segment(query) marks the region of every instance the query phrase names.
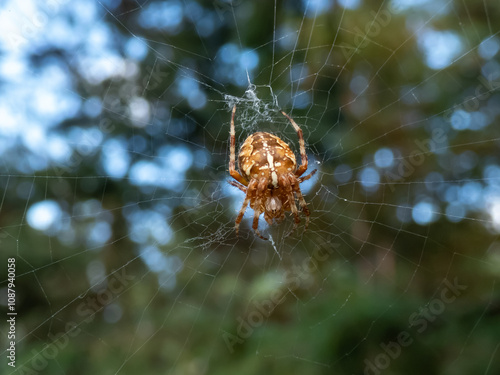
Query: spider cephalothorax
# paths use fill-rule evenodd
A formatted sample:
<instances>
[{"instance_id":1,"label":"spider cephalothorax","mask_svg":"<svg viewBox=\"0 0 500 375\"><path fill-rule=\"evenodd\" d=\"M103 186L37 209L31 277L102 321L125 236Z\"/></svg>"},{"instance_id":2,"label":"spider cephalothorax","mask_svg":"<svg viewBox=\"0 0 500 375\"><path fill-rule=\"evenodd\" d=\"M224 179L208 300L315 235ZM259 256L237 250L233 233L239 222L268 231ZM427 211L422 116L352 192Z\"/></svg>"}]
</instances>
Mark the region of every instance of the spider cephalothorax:
<instances>
[{"instance_id":1,"label":"spider cephalothorax","mask_svg":"<svg viewBox=\"0 0 500 375\"><path fill-rule=\"evenodd\" d=\"M258 222L260 214L264 211L264 217L268 224L272 224L275 218L278 222L283 220L286 211L291 211L294 216L294 227L292 231L296 228L300 220L295 201L296 197L306 217L305 229L307 229L310 214L300 188L299 184L312 177L316 170L314 170L308 175L301 177L307 169L308 163L302 131L290 116L283 112L281 113L290 121L298 135L300 147L301 165L297 168L296 158L293 152L287 144L277 136L264 132L257 132L249 136L242 145L238 157L238 164L241 175L235 168L235 133L234 122L236 107L235 105L232 112L230 134L230 159L229 168L230 174L237 182L230 180L230 184L238 188L246 194L244 201L236 221L236 234L248 204L254 211L253 229L260 238L265 239L258 231Z\"/></svg>"}]
</instances>

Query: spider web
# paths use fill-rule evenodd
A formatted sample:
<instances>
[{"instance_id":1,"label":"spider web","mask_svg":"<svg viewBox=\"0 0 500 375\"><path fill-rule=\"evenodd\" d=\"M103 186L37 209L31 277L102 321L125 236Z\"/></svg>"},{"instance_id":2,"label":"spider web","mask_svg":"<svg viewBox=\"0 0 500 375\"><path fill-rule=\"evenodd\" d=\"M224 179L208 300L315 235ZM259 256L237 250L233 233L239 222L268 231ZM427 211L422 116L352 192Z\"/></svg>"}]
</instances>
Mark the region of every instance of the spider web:
<instances>
[{"instance_id":1,"label":"spider web","mask_svg":"<svg viewBox=\"0 0 500 375\"><path fill-rule=\"evenodd\" d=\"M1 151L2 155L0 222L3 271L9 258L16 259L16 368L3 364L8 374L67 373L306 373L472 373L494 374L500 370L498 307L500 204L499 134L496 125L500 107L498 6L484 1L313 1L260 3L247 1L55 1L47 3L32 1L22 9L11 1L3 6L0 16L9 31L3 38ZM228 184L230 110L235 104L237 148L252 132L265 131L278 135L298 154L298 137L281 110L291 115L304 132L310 170L319 171L300 186L311 211L309 228L304 232L304 217L292 236L293 218L269 227L261 217L259 228L269 241L255 237L250 225L254 212L248 207L237 239L233 226L243 200L242 192ZM7 307L7 276L2 277L2 306ZM8 324L2 327L6 358L9 354Z\"/></svg>"}]
</instances>

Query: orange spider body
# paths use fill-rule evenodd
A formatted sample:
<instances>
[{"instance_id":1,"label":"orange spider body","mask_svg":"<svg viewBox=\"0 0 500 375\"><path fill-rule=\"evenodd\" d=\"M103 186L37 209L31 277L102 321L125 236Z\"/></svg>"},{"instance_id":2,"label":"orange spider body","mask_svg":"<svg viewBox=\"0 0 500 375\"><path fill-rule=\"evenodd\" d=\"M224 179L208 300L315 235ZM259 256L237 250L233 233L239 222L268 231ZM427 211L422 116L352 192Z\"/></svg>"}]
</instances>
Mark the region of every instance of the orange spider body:
<instances>
[{"instance_id":1,"label":"orange spider body","mask_svg":"<svg viewBox=\"0 0 500 375\"><path fill-rule=\"evenodd\" d=\"M234 125L236 105L233 109L231 124L231 150L229 170L232 177L239 182L229 181L229 183L243 191L246 195L241 209L236 221L236 233L248 204L254 211L253 229L259 237L265 239L258 231L258 218L263 211L266 222L271 225L275 219L279 222L283 220L286 211L291 211L295 219L294 230L300 221L295 201L296 197L306 217L306 229L309 221L309 210L300 190L300 183L310 178L317 170L312 171L308 176L300 177L307 169L307 159L302 131L288 115L282 112L291 122L298 134L302 161L302 165L297 167L295 155L288 145L278 137L269 133L261 132L254 133L247 138L241 147L238 156L238 164L241 174L235 170L235 136Z\"/></svg>"},{"instance_id":2,"label":"orange spider body","mask_svg":"<svg viewBox=\"0 0 500 375\"><path fill-rule=\"evenodd\" d=\"M265 220L271 225L273 217L282 220L284 216L284 211L290 211L290 205L283 181L279 181L278 176L283 176L296 170L296 164L295 155L287 144L279 138L271 134L263 132L258 132L249 136L241 147L238 159L239 168L248 182L254 179L267 182L266 189L262 189L263 195L259 201L261 207L255 207L256 199L250 200L250 207L264 213ZM283 210L266 210L265 203L269 201L272 197L276 197L280 198Z\"/></svg>"},{"instance_id":3,"label":"orange spider body","mask_svg":"<svg viewBox=\"0 0 500 375\"><path fill-rule=\"evenodd\" d=\"M262 132L258 132L249 136L245 141L241 147L238 159L239 169L243 172L243 176L249 181L253 178L264 178L269 181L269 188L279 189L278 179L278 175L284 175L290 172L295 172L297 167L294 153L286 143L279 138L269 133Z\"/></svg>"}]
</instances>

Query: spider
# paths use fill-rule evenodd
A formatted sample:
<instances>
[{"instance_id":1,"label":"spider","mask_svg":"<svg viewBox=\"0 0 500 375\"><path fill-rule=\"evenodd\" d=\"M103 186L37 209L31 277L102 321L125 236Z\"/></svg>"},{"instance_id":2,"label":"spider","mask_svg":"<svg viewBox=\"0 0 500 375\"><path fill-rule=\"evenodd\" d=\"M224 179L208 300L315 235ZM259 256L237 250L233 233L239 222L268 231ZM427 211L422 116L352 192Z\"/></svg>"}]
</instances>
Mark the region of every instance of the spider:
<instances>
[{"instance_id":1,"label":"spider","mask_svg":"<svg viewBox=\"0 0 500 375\"><path fill-rule=\"evenodd\" d=\"M306 218L305 231L308 227L310 213L305 200L301 192L299 184L313 176L316 170L301 178L308 168L308 163L302 131L292 118L283 111L280 112L290 121L298 135L300 148L301 164L298 168L295 155L286 142L274 135L264 132L257 132L250 135L241 146L238 156L238 164L241 175L235 168L235 129L234 122L236 110L236 104L232 111L230 131L230 155L229 170L230 174L236 181L230 180L229 183L245 193L245 198L235 222L236 235L238 236L239 226L248 205L254 210L254 215L252 228L259 237L268 240L260 234L258 227L259 216L263 211L266 222L271 225L275 219L278 223L284 219L286 211L291 211L294 217L294 226L289 235L296 229L300 221L295 199L297 198Z\"/></svg>"}]
</instances>

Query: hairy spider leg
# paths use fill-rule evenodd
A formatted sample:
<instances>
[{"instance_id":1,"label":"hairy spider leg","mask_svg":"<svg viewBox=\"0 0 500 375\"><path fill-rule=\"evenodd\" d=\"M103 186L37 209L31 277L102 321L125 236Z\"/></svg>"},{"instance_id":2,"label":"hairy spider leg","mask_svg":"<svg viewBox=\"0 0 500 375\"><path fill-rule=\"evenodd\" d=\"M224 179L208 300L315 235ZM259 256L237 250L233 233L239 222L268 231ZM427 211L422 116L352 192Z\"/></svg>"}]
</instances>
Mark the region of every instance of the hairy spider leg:
<instances>
[{"instance_id":1,"label":"hairy spider leg","mask_svg":"<svg viewBox=\"0 0 500 375\"><path fill-rule=\"evenodd\" d=\"M232 180L228 180L228 183L233 186L239 189L244 193L246 194L247 190L247 187L244 186L237 182Z\"/></svg>"},{"instance_id":2,"label":"hairy spider leg","mask_svg":"<svg viewBox=\"0 0 500 375\"><path fill-rule=\"evenodd\" d=\"M238 236L239 232L239 226L241 222L249 202L252 196L256 190L257 188L257 184L258 184L256 180L252 180L248 186L247 189L245 198L242 205L239 213L236 219L235 224L236 235Z\"/></svg>"},{"instance_id":3,"label":"hairy spider leg","mask_svg":"<svg viewBox=\"0 0 500 375\"><path fill-rule=\"evenodd\" d=\"M229 169L230 175L244 186L248 186L248 182L246 180L235 168L235 128L234 123L236 108L236 104L233 108L232 112L230 130L230 158Z\"/></svg>"},{"instance_id":4,"label":"hairy spider leg","mask_svg":"<svg viewBox=\"0 0 500 375\"><path fill-rule=\"evenodd\" d=\"M260 209L261 199L259 198L257 198L254 204L254 215L252 227L254 231L257 236L264 240L269 240L265 237L263 237L258 229L258 225L260 213L261 213L259 207Z\"/></svg>"},{"instance_id":5,"label":"hairy spider leg","mask_svg":"<svg viewBox=\"0 0 500 375\"><path fill-rule=\"evenodd\" d=\"M314 170L309 174L305 176L298 178L299 183L301 183L309 179L315 174L317 170L316 169Z\"/></svg>"},{"instance_id":6,"label":"hairy spider leg","mask_svg":"<svg viewBox=\"0 0 500 375\"><path fill-rule=\"evenodd\" d=\"M290 121L290 122L294 128L298 136L299 140L300 151L301 159L301 164L294 174L298 177L299 177L307 170L308 166L308 161L306 152L305 148L305 144L303 136L303 133L301 129L290 116L283 111L280 112ZM311 173L310 177L315 172L317 171L315 170Z\"/></svg>"},{"instance_id":7,"label":"hairy spider leg","mask_svg":"<svg viewBox=\"0 0 500 375\"><path fill-rule=\"evenodd\" d=\"M289 206L294 218L294 225L292 229L285 237L289 236L295 231L298 226L300 222L300 218L298 212L295 202L294 190L293 186L294 186L292 181L297 178L292 174L288 176L281 176L280 181L281 186L285 189L286 195L288 201L287 202Z\"/></svg>"},{"instance_id":8,"label":"hairy spider leg","mask_svg":"<svg viewBox=\"0 0 500 375\"><path fill-rule=\"evenodd\" d=\"M299 184L295 183L295 182L292 177L291 179L290 177L291 188L295 193L306 218L306 222L305 224L304 231L306 231L308 227L310 218L310 212L307 206L307 203L304 198L301 192Z\"/></svg>"},{"instance_id":9,"label":"hairy spider leg","mask_svg":"<svg viewBox=\"0 0 500 375\"><path fill-rule=\"evenodd\" d=\"M259 181L257 189L257 195L256 193L257 198L254 203L253 210L254 208L254 216L253 223L252 227L257 236L264 240L267 240L267 238L262 236L258 229L259 215L260 217L261 212L260 208L261 208L262 201L261 197L264 196L264 192L267 188L267 179L263 178Z\"/></svg>"}]
</instances>

